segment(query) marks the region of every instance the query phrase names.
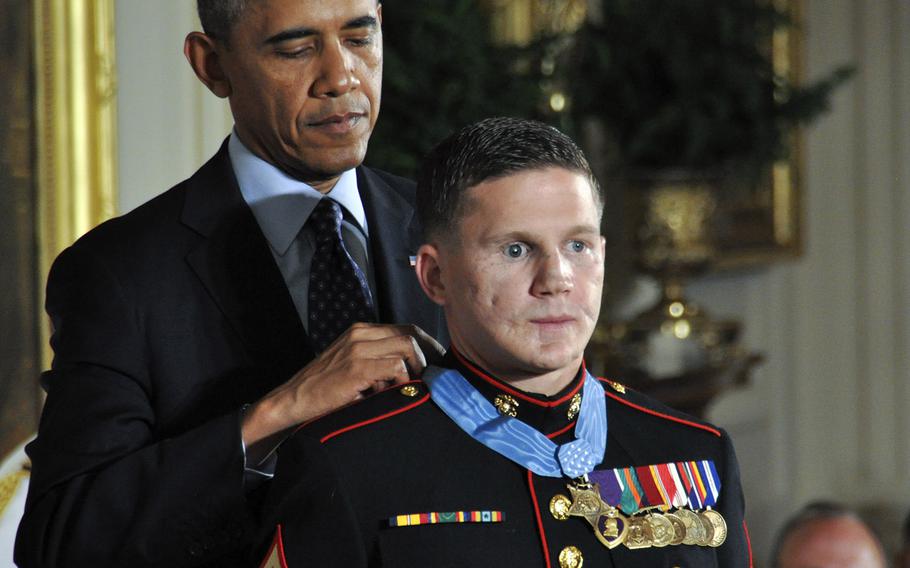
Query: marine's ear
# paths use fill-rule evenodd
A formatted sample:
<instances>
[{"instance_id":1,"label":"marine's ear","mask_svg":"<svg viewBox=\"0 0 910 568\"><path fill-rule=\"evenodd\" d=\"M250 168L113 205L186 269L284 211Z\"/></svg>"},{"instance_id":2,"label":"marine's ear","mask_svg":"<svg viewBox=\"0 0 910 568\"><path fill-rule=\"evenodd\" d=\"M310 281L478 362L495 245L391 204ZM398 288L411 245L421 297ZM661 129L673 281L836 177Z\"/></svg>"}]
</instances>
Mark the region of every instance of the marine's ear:
<instances>
[{"instance_id":1,"label":"marine's ear","mask_svg":"<svg viewBox=\"0 0 910 568\"><path fill-rule=\"evenodd\" d=\"M441 252L439 246L432 244L424 244L418 249L416 259L415 269L420 284L425 294L435 303L443 307L446 302L446 292L442 276Z\"/></svg>"},{"instance_id":2,"label":"marine's ear","mask_svg":"<svg viewBox=\"0 0 910 568\"><path fill-rule=\"evenodd\" d=\"M216 39L202 32L194 31L186 36L184 46L184 55L198 78L212 93L221 98L226 98L230 96L232 91L229 79L224 70L221 58L221 49Z\"/></svg>"}]
</instances>

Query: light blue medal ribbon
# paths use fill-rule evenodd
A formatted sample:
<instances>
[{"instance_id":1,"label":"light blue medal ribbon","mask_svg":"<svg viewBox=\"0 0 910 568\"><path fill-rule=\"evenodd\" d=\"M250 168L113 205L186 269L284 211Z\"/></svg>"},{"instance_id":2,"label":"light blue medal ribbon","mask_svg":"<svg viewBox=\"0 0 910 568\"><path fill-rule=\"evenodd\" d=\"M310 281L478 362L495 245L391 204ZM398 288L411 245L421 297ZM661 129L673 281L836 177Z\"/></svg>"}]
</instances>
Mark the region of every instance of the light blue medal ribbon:
<instances>
[{"instance_id":1,"label":"light blue medal ribbon","mask_svg":"<svg viewBox=\"0 0 910 568\"><path fill-rule=\"evenodd\" d=\"M463 430L474 439L507 458L541 476L578 478L590 472L603 460L607 435L607 416L604 389L594 377L585 371L582 402L575 430L576 439L560 446L535 429L518 419L503 415L456 370L430 366L426 369L422 378L429 388L433 402Z\"/></svg>"}]
</instances>

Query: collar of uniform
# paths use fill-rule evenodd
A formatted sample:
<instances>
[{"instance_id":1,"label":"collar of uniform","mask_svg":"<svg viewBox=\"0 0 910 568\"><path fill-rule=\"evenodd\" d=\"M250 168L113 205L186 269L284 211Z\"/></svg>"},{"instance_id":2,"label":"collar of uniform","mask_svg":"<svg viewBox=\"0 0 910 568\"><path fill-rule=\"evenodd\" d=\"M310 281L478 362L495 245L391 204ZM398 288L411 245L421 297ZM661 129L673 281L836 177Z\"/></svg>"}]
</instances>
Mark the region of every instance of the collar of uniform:
<instances>
[{"instance_id":1,"label":"collar of uniform","mask_svg":"<svg viewBox=\"0 0 910 568\"><path fill-rule=\"evenodd\" d=\"M252 211L262 231L276 254L284 255L323 195L311 186L290 176L254 154L243 143L234 130L229 138L228 147L231 162L242 196ZM327 195L340 204L359 225L365 236L369 236L364 208L359 195L355 170L351 169L342 173L338 181Z\"/></svg>"},{"instance_id":2,"label":"collar of uniform","mask_svg":"<svg viewBox=\"0 0 910 568\"><path fill-rule=\"evenodd\" d=\"M444 358L442 366L457 370L486 398L498 408L497 398L510 397L510 403L514 402L515 417L545 434L550 435L567 431L576 420L581 397L585 369L583 365L571 382L559 392L550 396L524 391L496 378L468 359L452 345Z\"/></svg>"}]
</instances>

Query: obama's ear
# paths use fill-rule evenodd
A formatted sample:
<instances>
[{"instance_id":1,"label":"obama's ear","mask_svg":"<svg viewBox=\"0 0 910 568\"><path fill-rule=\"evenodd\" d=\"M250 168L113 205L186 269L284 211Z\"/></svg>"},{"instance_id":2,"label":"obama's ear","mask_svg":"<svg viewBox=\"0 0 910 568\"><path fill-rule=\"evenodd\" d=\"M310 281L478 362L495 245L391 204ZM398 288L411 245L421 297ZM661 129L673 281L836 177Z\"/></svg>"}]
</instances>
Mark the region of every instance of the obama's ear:
<instances>
[{"instance_id":1,"label":"obama's ear","mask_svg":"<svg viewBox=\"0 0 910 568\"><path fill-rule=\"evenodd\" d=\"M221 98L228 98L232 92L231 85L227 75L224 70L220 53L223 49L213 37L201 32L196 31L187 34L184 44L184 55L198 78L212 93Z\"/></svg>"}]
</instances>

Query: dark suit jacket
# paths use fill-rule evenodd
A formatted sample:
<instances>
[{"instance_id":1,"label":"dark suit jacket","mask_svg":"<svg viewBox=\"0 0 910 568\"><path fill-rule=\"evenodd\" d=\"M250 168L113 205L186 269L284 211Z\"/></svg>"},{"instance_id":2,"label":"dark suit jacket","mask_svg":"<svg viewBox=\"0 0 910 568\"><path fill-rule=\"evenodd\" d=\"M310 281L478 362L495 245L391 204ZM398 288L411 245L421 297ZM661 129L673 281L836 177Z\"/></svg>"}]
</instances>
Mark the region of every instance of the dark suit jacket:
<instances>
[{"instance_id":1,"label":"dark suit jacket","mask_svg":"<svg viewBox=\"0 0 910 568\"><path fill-rule=\"evenodd\" d=\"M425 384L416 381L409 392L398 386L304 426L279 449L278 468L263 509L266 516L262 558L272 557L268 567L310 568L515 567L529 568L558 567L560 552L572 545L583 553L585 567L649 568L694 567L746 568L751 564L738 466L731 442L724 432L664 406L640 393L616 388L612 382L604 380L608 417L608 439L604 458L597 470L706 459L714 461L723 483L716 509L725 517L729 534L720 548L687 545L631 550L622 545L610 551L596 540L591 526L582 518L555 519L548 506L556 494L568 494L566 480L539 476L471 439L431 401ZM571 394L543 401L551 407L532 408L528 401L519 401L518 417L561 443L570 440L574 423L567 415ZM398 515L475 510L503 512L504 522L484 524L426 524L418 526L391 526L389 519ZM492 402L499 390L461 368L464 375ZM284 558L270 547L279 525Z\"/></svg>"},{"instance_id":2,"label":"dark suit jacket","mask_svg":"<svg viewBox=\"0 0 910 568\"><path fill-rule=\"evenodd\" d=\"M240 409L282 383L313 358L307 337L266 241L238 189L225 145L192 177L130 213L99 226L58 256L48 280L47 310L53 320L54 365L41 377L48 396L36 440L28 448L33 467L26 510L17 538L16 559L21 566L129 566L238 565L255 527L256 496L244 493L244 466L239 427ZM361 166L357 178L369 223L381 322L415 323L437 338L445 332L441 312L423 295L407 259L419 243L413 208L414 185L405 180Z\"/></svg>"}]
</instances>

